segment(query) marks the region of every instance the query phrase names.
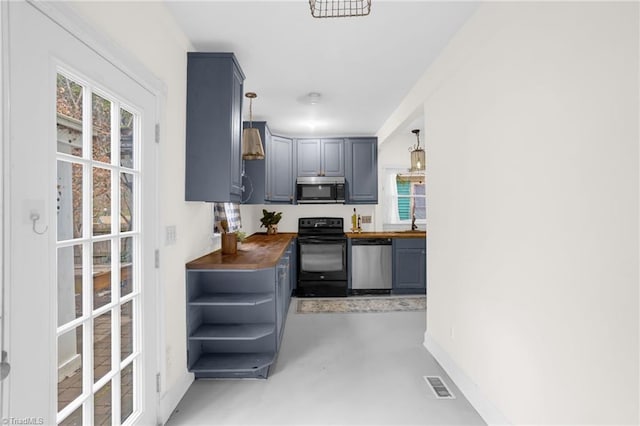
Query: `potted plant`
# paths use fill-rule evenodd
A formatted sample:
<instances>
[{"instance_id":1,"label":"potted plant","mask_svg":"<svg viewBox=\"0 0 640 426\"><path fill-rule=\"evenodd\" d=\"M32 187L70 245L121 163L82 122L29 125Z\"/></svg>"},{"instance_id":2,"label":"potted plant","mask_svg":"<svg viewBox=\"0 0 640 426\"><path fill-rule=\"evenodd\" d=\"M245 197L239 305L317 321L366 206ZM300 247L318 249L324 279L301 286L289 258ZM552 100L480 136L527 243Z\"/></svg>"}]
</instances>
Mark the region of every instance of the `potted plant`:
<instances>
[{"instance_id":1,"label":"potted plant","mask_svg":"<svg viewBox=\"0 0 640 426\"><path fill-rule=\"evenodd\" d=\"M261 223L261 227L267 227L267 234L277 234L277 225L281 219L282 215L282 212L269 212L265 209L263 209L263 217L260 219Z\"/></svg>"},{"instance_id":2,"label":"potted plant","mask_svg":"<svg viewBox=\"0 0 640 426\"><path fill-rule=\"evenodd\" d=\"M242 231L243 230L238 230L237 232L236 230L237 244L238 250L242 245L242 244L246 238L246 232Z\"/></svg>"}]
</instances>

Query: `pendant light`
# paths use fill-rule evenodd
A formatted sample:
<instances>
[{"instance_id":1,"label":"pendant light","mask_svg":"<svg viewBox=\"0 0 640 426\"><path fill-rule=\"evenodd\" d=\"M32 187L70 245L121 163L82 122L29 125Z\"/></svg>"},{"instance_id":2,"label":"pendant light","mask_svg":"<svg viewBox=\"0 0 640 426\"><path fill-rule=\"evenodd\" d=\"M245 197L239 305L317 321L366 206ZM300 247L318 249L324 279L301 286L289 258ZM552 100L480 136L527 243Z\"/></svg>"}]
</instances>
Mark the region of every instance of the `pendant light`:
<instances>
[{"instance_id":1,"label":"pendant light","mask_svg":"<svg viewBox=\"0 0 640 426\"><path fill-rule=\"evenodd\" d=\"M355 17L369 15L371 8L371 0L309 0L311 15L315 18Z\"/></svg>"},{"instance_id":2,"label":"pendant light","mask_svg":"<svg viewBox=\"0 0 640 426\"><path fill-rule=\"evenodd\" d=\"M249 127L243 130L242 147L242 156L243 160L260 160L265 158L264 151L259 131L258 129L252 127L252 100L257 97L256 93L249 92L244 95L249 99L250 104L249 107L250 116L249 123Z\"/></svg>"},{"instance_id":3,"label":"pendant light","mask_svg":"<svg viewBox=\"0 0 640 426\"><path fill-rule=\"evenodd\" d=\"M411 152L411 165L410 172L424 171L426 166L425 155L425 151L420 146L420 142L419 135L420 129L415 129L411 131L416 135L417 140L417 144L410 148Z\"/></svg>"}]
</instances>

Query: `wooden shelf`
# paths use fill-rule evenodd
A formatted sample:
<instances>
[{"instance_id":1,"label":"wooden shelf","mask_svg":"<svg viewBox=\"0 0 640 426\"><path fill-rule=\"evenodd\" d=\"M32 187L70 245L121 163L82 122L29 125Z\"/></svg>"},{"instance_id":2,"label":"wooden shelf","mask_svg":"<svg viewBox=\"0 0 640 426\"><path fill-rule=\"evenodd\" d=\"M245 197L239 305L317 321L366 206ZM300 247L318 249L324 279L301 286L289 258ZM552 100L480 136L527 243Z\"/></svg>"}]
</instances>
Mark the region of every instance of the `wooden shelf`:
<instances>
[{"instance_id":1,"label":"wooden shelf","mask_svg":"<svg viewBox=\"0 0 640 426\"><path fill-rule=\"evenodd\" d=\"M275 324L271 323L262 324L202 324L189 338L189 340L206 340L210 341L217 340L232 341L230 340L239 341L255 340L269 335L275 332Z\"/></svg>"},{"instance_id":2,"label":"wooden shelf","mask_svg":"<svg viewBox=\"0 0 640 426\"><path fill-rule=\"evenodd\" d=\"M198 297L188 304L192 306L254 306L259 305L273 301L274 297L273 293L248 293L244 294L240 293L228 294L220 293L222 294L205 294Z\"/></svg>"},{"instance_id":3,"label":"wooden shelf","mask_svg":"<svg viewBox=\"0 0 640 426\"><path fill-rule=\"evenodd\" d=\"M268 366L274 362L276 353L217 353L215 354L204 354L198 359L190 370L195 373L207 373L216 372L221 373L248 372L252 372Z\"/></svg>"}]
</instances>

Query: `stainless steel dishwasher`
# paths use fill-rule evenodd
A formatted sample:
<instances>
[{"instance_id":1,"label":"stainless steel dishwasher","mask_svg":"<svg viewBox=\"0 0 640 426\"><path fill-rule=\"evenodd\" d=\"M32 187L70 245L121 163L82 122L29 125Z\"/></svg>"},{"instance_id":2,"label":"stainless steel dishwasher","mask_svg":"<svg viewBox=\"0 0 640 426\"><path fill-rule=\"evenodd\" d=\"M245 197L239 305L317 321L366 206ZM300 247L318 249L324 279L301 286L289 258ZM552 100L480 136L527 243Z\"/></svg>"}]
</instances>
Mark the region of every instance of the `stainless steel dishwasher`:
<instances>
[{"instance_id":1,"label":"stainless steel dishwasher","mask_svg":"<svg viewBox=\"0 0 640 426\"><path fill-rule=\"evenodd\" d=\"M353 294L364 293L389 293L392 286L392 242L390 238L354 238L351 240L352 248L351 271L352 279L352 285L351 289Z\"/></svg>"}]
</instances>

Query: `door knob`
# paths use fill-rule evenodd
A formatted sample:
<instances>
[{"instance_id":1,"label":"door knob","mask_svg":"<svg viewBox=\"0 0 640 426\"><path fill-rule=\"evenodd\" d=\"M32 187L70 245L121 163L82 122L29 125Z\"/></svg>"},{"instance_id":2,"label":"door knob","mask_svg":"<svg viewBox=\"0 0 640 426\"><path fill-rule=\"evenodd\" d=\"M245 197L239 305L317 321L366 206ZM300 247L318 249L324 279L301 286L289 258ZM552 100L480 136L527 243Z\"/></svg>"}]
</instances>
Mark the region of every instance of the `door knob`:
<instances>
[{"instance_id":1,"label":"door knob","mask_svg":"<svg viewBox=\"0 0 640 426\"><path fill-rule=\"evenodd\" d=\"M2 381L6 379L9 374L11 369L10 365L7 361L7 356L8 356L6 351L2 351L2 356L0 364L0 381Z\"/></svg>"}]
</instances>

